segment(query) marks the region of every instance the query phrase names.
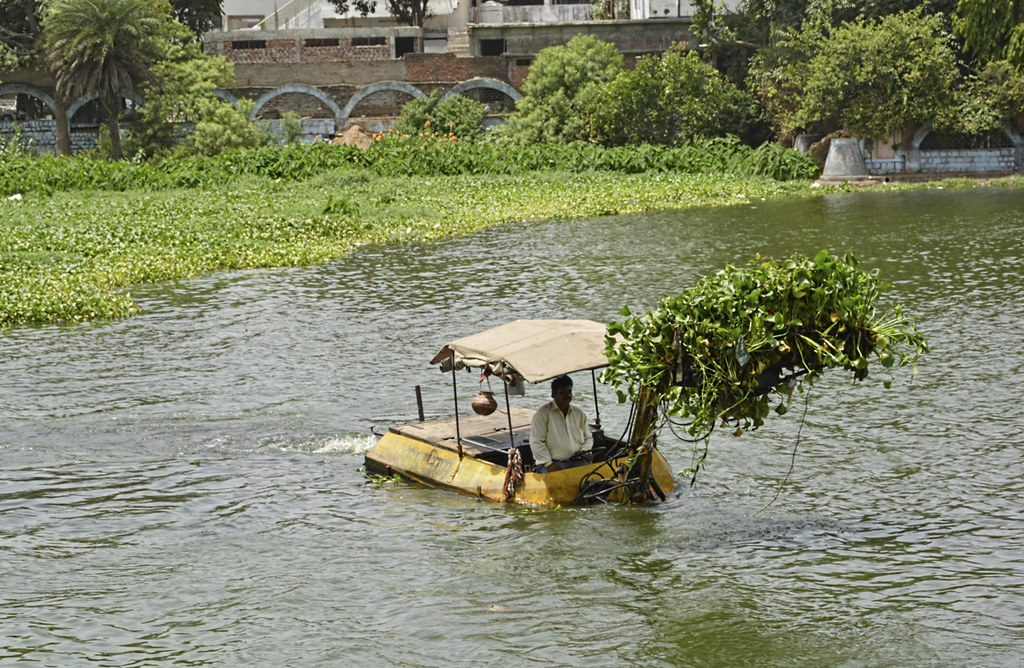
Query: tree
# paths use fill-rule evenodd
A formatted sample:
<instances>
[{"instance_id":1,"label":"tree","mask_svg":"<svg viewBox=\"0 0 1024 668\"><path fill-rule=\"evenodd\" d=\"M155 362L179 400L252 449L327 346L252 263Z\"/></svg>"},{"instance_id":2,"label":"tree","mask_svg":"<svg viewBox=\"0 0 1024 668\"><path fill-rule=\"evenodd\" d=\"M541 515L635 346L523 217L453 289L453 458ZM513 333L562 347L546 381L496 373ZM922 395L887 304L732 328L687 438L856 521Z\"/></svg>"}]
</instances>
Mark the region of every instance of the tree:
<instances>
[{"instance_id":1,"label":"tree","mask_svg":"<svg viewBox=\"0 0 1024 668\"><path fill-rule=\"evenodd\" d=\"M1024 65L1024 0L959 0L953 19L954 30L964 41L966 49L971 52L981 61L1007 60L1016 65Z\"/></svg>"},{"instance_id":2,"label":"tree","mask_svg":"<svg viewBox=\"0 0 1024 668\"><path fill-rule=\"evenodd\" d=\"M40 32L39 23L40 5L30 0L0 0L0 70L11 69L28 63L36 56L36 40Z\"/></svg>"},{"instance_id":3,"label":"tree","mask_svg":"<svg viewBox=\"0 0 1024 668\"><path fill-rule=\"evenodd\" d=\"M190 30L175 20L165 26L162 55L151 67L153 78L141 84L146 103L133 113L131 130L126 143L129 152L152 157L190 149L196 139L188 131L202 125L204 136L199 140L205 153L215 153L228 148L262 145L266 140L266 133L250 121L245 111L220 98L214 90L228 86L234 81L234 66L223 57L205 54L200 43L190 38ZM215 125L222 125L220 146L216 142Z\"/></svg>"},{"instance_id":4,"label":"tree","mask_svg":"<svg viewBox=\"0 0 1024 668\"><path fill-rule=\"evenodd\" d=\"M176 20L190 29L197 37L213 28L215 19L221 15L223 0L171 0L173 15Z\"/></svg>"},{"instance_id":5,"label":"tree","mask_svg":"<svg viewBox=\"0 0 1024 668\"><path fill-rule=\"evenodd\" d=\"M345 15L351 12L357 12L361 17L366 17L376 9L376 0L347 0L329 0L330 4L335 7L336 11L341 15Z\"/></svg>"},{"instance_id":6,"label":"tree","mask_svg":"<svg viewBox=\"0 0 1024 668\"><path fill-rule=\"evenodd\" d=\"M633 70L622 70L614 80L607 84L591 99L588 114L593 138L607 144L680 144L702 136L707 137L744 134L744 128L751 126L756 116L757 102L713 68L700 60L696 52L674 47L661 56L646 56L640 59ZM753 143L759 143L766 138L762 135Z\"/></svg>"},{"instance_id":7,"label":"tree","mask_svg":"<svg viewBox=\"0 0 1024 668\"><path fill-rule=\"evenodd\" d=\"M207 104L208 108L202 114L189 135L187 144L183 145L183 149L195 154L211 156L233 148L255 148L270 143L272 137L258 125L250 120L249 114L255 107L255 102L250 100L239 100L237 107L229 104Z\"/></svg>"},{"instance_id":8,"label":"tree","mask_svg":"<svg viewBox=\"0 0 1024 668\"><path fill-rule=\"evenodd\" d=\"M948 17L956 6L957 0L744 0L734 12L711 0L691 0L694 7L692 28L702 41L701 49L715 66L739 83L747 79L748 63L751 59L776 60L781 56L772 52L810 24L826 32L847 22L859 19L868 20L921 8L923 13Z\"/></svg>"},{"instance_id":9,"label":"tree","mask_svg":"<svg viewBox=\"0 0 1024 668\"><path fill-rule=\"evenodd\" d=\"M42 3L31 0L0 0L0 71L22 67L30 68L35 67L49 73L49 67L39 52L40 25L42 10ZM60 155L66 155L71 152L69 123L66 113L68 101L55 91L54 99L55 103L54 116L55 120L56 152Z\"/></svg>"},{"instance_id":10,"label":"tree","mask_svg":"<svg viewBox=\"0 0 1024 668\"><path fill-rule=\"evenodd\" d=\"M426 18L430 16L428 5L430 0L386 0L387 11L399 23L412 26L423 27ZM335 7L339 14L343 15L354 12L364 17L376 10L376 0L328 0L331 5Z\"/></svg>"},{"instance_id":11,"label":"tree","mask_svg":"<svg viewBox=\"0 0 1024 668\"><path fill-rule=\"evenodd\" d=\"M982 135L998 129L1005 123L1020 115L1024 109L1024 70L1006 61L990 61L979 73L968 76L961 87L956 92L956 104L941 112L935 119L935 125L940 128L967 135Z\"/></svg>"},{"instance_id":12,"label":"tree","mask_svg":"<svg viewBox=\"0 0 1024 668\"><path fill-rule=\"evenodd\" d=\"M509 132L518 141L526 143L571 141L585 138L587 133L585 114L588 98L596 94L598 87L614 79L622 69L623 58L612 44L598 40L589 34L573 37L566 45L549 47L541 50L531 66L522 90L524 97L518 102L516 110L509 122Z\"/></svg>"},{"instance_id":13,"label":"tree","mask_svg":"<svg viewBox=\"0 0 1024 668\"><path fill-rule=\"evenodd\" d=\"M118 159L123 155L119 127L123 94L138 94L142 82L151 79L150 65L162 54L156 37L165 23L170 20L170 6L154 0L53 0L46 5L42 23L42 53L55 77L58 96L67 101L89 93L96 93L110 129L112 157Z\"/></svg>"},{"instance_id":14,"label":"tree","mask_svg":"<svg viewBox=\"0 0 1024 668\"><path fill-rule=\"evenodd\" d=\"M925 14L950 15L955 8L958 0L745 0L734 14L745 17L748 22L759 25L767 35L777 35L789 30L798 29L807 21L823 20L832 27L837 27L843 23L859 19L868 20L919 9ZM714 0L694 0L692 4L697 7L694 16L695 29L704 30L712 26L718 18L733 13L715 5Z\"/></svg>"},{"instance_id":15,"label":"tree","mask_svg":"<svg viewBox=\"0 0 1024 668\"><path fill-rule=\"evenodd\" d=\"M836 28L826 35L808 28L785 44L792 54L783 62L772 64L760 61L756 70L763 89L777 95L765 102L773 111L783 132L814 130L826 132L843 129L863 139L882 140L909 124L926 122L952 103L952 93L958 81L956 58L939 16L924 16L920 9L873 20L859 19Z\"/></svg>"},{"instance_id":16,"label":"tree","mask_svg":"<svg viewBox=\"0 0 1024 668\"><path fill-rule=\"evenodd\" d=\"M387 0L387 5L389 13L400 23L418 27L423 27L425 20L430 14L428 7L429 0Z\"/></svg>"}]
</instances>

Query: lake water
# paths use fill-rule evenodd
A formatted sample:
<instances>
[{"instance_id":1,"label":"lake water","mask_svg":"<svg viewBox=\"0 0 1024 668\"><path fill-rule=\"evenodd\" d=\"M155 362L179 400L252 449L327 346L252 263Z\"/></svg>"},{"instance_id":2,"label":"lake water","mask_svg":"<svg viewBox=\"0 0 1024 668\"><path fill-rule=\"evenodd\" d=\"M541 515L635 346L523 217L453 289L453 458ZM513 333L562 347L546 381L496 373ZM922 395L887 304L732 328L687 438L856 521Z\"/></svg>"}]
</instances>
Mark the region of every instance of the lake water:
<instances>
[{"instance_id":1,"label":"lake water","mask_svg":"<svg viewBox=\"0 0 1024 668\"><path fill-rule=\"evenodd\" d=\"M863 193L784 203L753 201L731 208L585 220L523 223L440 243L364 248L339 263L304 269L227 273L143 289L136 294L146 313L132 319L71 326L22 327L0 333L0 662L53 666L206 665L309 666L1020 666L1024 652L1024 351L1024 192L987 190ZM888 392L877 377L858 385L838 375L813 386L802 430L803 397L787 415L739 438L715 433L706 469L692 490L679 475L676 495L658 505L551 510L497 505L418 485L370 482L359 471L374 428L416 418L414 387L421 384L428 416L451 412L451 380L427 363L446 341L514 318L579 317L610 321L624 304L641 311L728 263L741 264L757 252L778 257L825 248L853 251L865 267L878 268L930 338L932 348L915 379L902 373ZM600 386L601 416L610 433L623 423L625 410ZM662 450L677 472L690 466L689 447L666 437ZM577 379L577 403L593 412L589 377ZM548 388L531 388L522 404L539 407ZM476 378L459 376L466 411Z\"/></svg>"}]
</instances>

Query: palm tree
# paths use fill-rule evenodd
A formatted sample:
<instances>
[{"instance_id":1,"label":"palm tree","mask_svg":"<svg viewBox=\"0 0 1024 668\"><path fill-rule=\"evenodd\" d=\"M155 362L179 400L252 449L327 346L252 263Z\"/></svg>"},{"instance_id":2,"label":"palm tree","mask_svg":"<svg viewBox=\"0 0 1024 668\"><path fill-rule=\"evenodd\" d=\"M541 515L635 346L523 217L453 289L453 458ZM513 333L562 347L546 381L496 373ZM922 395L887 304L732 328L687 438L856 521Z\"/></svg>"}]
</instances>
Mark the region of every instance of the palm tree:
<instances>
[{"instance_id":1,"label":"palm tree","mask_svg":"<svg viewBox=\"0 0 1024 668\"><path fill-rule=\"evenodd\" d=\"M141 83L151 77L150 66L162 53L155 38L170 15L169 4L152 0L53 0L47 4L42 27L42 51L55 77L58 97L69 102L85 94L96 93L110 130L112 157L121 159L122 151L118 122L121 114L121 101L126 93L135 96Z\"/></svg>"}]
</instances>

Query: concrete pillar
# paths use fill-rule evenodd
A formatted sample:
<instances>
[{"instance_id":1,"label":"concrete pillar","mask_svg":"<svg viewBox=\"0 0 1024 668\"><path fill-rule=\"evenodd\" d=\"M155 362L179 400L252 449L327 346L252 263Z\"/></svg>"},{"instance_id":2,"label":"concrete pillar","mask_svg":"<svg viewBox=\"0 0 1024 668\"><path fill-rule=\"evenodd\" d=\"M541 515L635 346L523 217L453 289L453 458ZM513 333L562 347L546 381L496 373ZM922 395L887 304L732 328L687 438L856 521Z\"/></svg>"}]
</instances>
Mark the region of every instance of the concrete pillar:
<instances>
[{"instance_id":1,"label":"concrete pillar","mask_svg":"<svg viewBox=\"0 0 1024 668\"><path fill-rule=\"evenodd\" d=\"M796 136L794 143L794 149L800 152L805 153L809 152L811 145L821 140L824 136L820 134L802 134Z\"/></svg>"},{"instance_id":2,"label":"concrete pillar","mask_svg":"<svg viewBox=\"0 0 1024 668\"><path fill-rule=\"evenodd\" d=\"M837 181L870 179L865 160L859 144L859 140L855 138L836 138L831 140L829 149L822 175L821 180Z\"/></svg>"}]
</instances>

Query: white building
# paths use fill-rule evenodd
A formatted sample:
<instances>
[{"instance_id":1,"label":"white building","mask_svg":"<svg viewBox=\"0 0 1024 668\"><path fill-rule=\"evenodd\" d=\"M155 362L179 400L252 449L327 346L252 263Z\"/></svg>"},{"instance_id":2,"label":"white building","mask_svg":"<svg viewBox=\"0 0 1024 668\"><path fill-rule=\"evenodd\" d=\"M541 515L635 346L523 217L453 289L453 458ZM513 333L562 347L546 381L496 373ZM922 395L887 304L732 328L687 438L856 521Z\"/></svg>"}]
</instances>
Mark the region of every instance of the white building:
<instances>
[{"instance_id":1,"label":"white building","mask_svg":"<svg viewBox=\"0 0 1024 668\"><path fill-rule=\"evenodd\" d=\"M377 0L375 13L365 19L354 13L340 16L327 0L223 0L223 30L257 29L262 30L310 29L383 24L392 23L384 1ZM425 28L431 30L464 31L467 24L508 23L542 23L587 20L592 20L594 3L583 0L519 0L500 2L480 0L429 0L430 17ZM692 0L629 0L629 16L617 16L608 18L635 20L690 17L694 10ZM728 10L735 10L743 0L726 0L722 3Z\"/></svg>"}]
</instances>

